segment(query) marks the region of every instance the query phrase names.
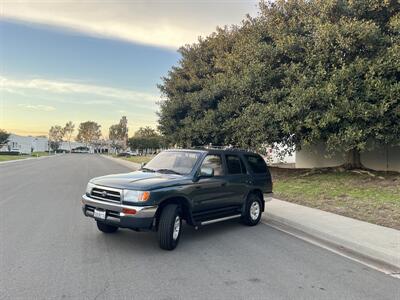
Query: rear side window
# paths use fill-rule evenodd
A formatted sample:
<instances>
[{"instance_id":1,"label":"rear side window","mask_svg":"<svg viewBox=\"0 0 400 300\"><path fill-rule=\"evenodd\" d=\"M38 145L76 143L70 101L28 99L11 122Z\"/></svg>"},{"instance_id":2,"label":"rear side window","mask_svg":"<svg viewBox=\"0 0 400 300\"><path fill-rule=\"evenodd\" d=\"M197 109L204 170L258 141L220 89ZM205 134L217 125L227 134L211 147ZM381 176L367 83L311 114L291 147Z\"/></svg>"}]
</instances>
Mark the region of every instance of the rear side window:
<instances>
[{"instance_id":1,"label":"rear side window","mask_svg":"<svg viewBox=\"0 0 400 300\"><path fill-rule=\"evenodd\" d=\"M254 173L259 174L263 173L267 173L267 168L266 164L264 160L261 156L251 155L245 155L245 158L250 167L253 172Z\"/></svg>"},{"instance_id":2,"label":"rear side window","mask_svg":"<svg viewBox=\"0 0 400 300\"><path fill-rule=\"evenodd\" d=\"M228 172L230 174L242 174L246 173L246 171L244 165L241 161L239 157L235 155L226 155L226 159Z\"/></svg>"}]
</instances>

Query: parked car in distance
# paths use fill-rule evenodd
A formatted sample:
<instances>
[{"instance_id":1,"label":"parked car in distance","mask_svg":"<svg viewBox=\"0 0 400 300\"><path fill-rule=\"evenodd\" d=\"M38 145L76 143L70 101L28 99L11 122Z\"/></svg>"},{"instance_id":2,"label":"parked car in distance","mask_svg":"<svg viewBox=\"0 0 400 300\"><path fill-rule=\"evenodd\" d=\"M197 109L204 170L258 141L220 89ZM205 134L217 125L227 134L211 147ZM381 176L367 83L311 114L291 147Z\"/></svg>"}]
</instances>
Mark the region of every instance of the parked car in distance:
<instances>
[{"instance_id":1,"label":"parked car in distance","mask_svg":"<svg viewBox=\"0 0 400 300\"><path fill-rule=\"evenodd\" d=\"M126 151L118 153L118 155L116 156L123 157L137 156L137 153L130 151Z\"/></svg>"},{"instance_id":2,"label":"parked car in distance","mask_svg":"<svg viewBox=\"0 0 400 300\"><path fill-rule=\"evenodd\" d=\"M75 153L88 153L90 152L88 147L87 147L79 146L81 147L77 147L71 150L73 151L70 152Z\"/></svg>"},{"instance_id":3,"label":"parked car in distance","mask_svg":"<svg viewBox=\"0 0 400 300\"><path fill-rule=\"evenodd\" d=\"M177 246L181 235L183 219L188 224L197 227L238 217L245 224L251 226L258 224L265 207L265 200L272 197L272 184L270 172L263 158L255 153L241 150L229 149L196 149L180 150L167 150L160 153L138 171L129 173L110 175L94 178L89 181L86 192L82 197L82 207L84 215L95 219L99 230L105 233L113 233L120 228L129 228L137 231L150 230L157 232L159 245L162 249L171 250Z\"/></svg>"}]
</instances>

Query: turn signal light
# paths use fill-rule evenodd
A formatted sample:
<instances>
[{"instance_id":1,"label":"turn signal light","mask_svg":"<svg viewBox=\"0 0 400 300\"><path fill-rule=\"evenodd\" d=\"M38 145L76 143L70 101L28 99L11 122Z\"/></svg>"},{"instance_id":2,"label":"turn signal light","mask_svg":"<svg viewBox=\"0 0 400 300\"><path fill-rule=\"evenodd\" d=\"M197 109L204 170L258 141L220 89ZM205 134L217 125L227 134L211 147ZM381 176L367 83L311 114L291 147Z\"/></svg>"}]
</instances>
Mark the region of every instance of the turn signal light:
<instances>
[{"instance_id":1,"label":"turn signal light","mask_svg":"<svg viewBox=\"0 0 400 300\"><path fill-rule=\"evenodd\" d=\"M139 196L139 201L146 201L150 199L150 192L146 191L144 192L142 192Z\"/></svg>"},{"instance_id":2,"label":"turn signal light","mask_svg":"<svg viewBox=\"0 0 400 300\"><path fill-rule=\"evenodd\" d=\"M128 214L133 215L137 213L137 211L135 209L123 208L122 211L124 214Z\"/></svg>"}]
</instances>

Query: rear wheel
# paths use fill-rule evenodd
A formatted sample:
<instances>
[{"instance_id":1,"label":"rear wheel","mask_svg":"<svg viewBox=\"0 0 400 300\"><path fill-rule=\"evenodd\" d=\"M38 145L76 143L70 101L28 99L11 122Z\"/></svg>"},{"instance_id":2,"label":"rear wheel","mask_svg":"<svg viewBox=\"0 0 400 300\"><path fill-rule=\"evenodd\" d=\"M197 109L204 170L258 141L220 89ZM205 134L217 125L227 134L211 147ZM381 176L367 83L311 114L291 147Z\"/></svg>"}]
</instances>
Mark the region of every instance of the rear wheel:
<instances>
[{"instance_id":1,"label":"rear wheel","mask_svg":"<svg viewBox=\"0 0 400 300\"><path fill-rule=\"evenodd\" d=\"M97 226L100 231L104 233L113 233L117 231L118 229L118 227L106 224L102 222L98 221L95 222L97 222Z\"/></svg>"},{"instance_id":2,"label":"rear wheel","mask_svg":"<svg viewBox=\"0 0 400 300\"><path fill-rule=\"evenodd\" d=\"M261 202L262 200L259 195L255 194L250 194L247 199L246 204L245 210L242 215L242 220L244 224L251 226L257 225L259 222L261 218L262 214L262 206Z\"/></svg>"},{"instance_id":3,"label":"rear wheel","mask_svg":"<svg viewBox=\"0 0 400 300\"><path fill-rule=\"evenodd\" d=\"M182 220L179 211L178 205L174 204L168 204L162 211L159 222L158 231L158 240L160 248L167 250L173 250L178 244L181 233L182 224Z\"/></svg>"}]
</instances>

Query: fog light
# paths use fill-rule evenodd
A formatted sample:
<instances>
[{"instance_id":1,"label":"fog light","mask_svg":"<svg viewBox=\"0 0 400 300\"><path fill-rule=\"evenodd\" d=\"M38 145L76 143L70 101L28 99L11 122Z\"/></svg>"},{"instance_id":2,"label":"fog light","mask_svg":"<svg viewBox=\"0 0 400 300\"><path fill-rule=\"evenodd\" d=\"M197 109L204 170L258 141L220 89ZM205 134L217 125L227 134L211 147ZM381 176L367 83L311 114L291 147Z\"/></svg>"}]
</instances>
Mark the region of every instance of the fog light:
<instances>
[{"instance_id":1,"label":"fog light","mask_svg":"<svg viewBox=\"0 0 400 300\"><path fill-rule=\"evenodd\" d=\"M125 214L133 215L137 213L138 212L134 209L124 208L123 207L122 212Z\"/></svg>"}]
</instances>

